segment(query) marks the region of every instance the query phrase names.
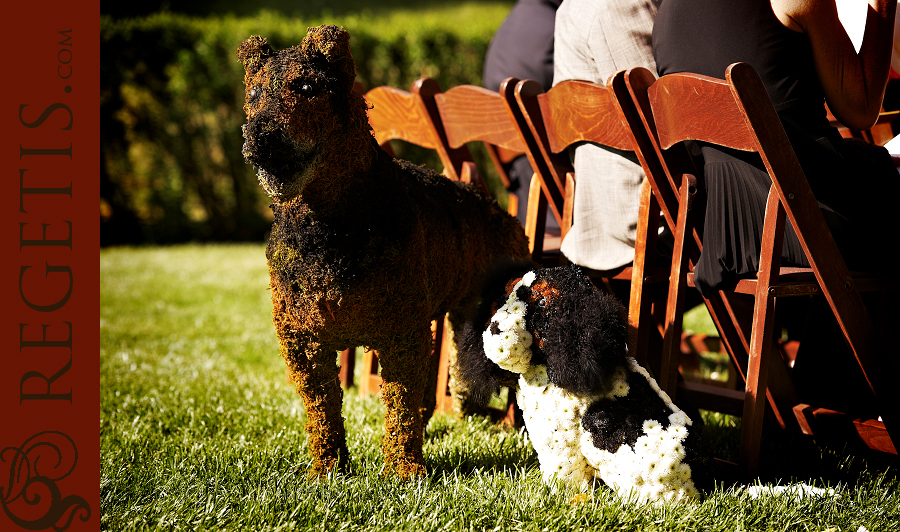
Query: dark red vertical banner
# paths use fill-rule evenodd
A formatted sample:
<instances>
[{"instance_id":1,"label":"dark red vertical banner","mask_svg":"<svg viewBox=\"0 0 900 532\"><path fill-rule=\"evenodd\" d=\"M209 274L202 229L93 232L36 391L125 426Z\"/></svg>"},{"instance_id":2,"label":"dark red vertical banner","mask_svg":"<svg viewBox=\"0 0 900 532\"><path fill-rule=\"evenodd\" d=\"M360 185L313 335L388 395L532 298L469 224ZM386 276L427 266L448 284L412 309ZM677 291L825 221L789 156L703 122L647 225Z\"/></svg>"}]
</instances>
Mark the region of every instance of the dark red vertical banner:
<instances>
[{"instance_id":1,"label":"dark red vertical banner","mask_svg":"<svg viewBox=\"0 0 900 532\"><path fill-rule=\"evenodd\" d=\"M0 530L96 530L100 529L99 458L99 1L21 1L4 3L2 22L6 47L2 88L2 172L0 200L0 351Z\"/></svg>"}]
</instances>

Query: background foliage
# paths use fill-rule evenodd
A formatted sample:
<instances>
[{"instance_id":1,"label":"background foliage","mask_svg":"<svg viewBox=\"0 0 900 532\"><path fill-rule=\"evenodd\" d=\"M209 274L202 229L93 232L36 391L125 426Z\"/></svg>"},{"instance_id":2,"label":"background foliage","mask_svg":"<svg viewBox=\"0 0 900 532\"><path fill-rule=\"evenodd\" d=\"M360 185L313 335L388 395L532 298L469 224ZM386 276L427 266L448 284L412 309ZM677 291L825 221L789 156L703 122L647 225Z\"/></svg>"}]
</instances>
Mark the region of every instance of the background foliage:
<instances>
[{"instance_id":1,"label":"background foliage","mask_svg":"<svg viewBox=\"0 0 900 532\"><path fill-rule=\"evenodd\" d=\"M445 89L458 84L481 84L483 59L491 38L512 4L507 2L431 3L420 9L403 8L404 0L391 0L374 11L353 0L331 6L339 15L322 13L315 2L294 9L270 2L292 14L287 16L272 10L251 14L237 4L212 0L196 3L188 13L163 12L141 17L121 17L132 13L125 7L107 9L101 21L101 245L147 242L158 243L218 240L262 240L271 220L267 199L258 187L252 166L246 165L241 154L243 111L243 71L234 54L239 44L250 35L264 35L277 50L300 42L308 27L324 23L340 25L349 31L358 77L366 88L388 85L407 89L419 76L435 77ZM441 169L438 162L412 150L397 155ZM207 8L224 14L202 17L194 15Z\"/></svg>"}]
</instances>

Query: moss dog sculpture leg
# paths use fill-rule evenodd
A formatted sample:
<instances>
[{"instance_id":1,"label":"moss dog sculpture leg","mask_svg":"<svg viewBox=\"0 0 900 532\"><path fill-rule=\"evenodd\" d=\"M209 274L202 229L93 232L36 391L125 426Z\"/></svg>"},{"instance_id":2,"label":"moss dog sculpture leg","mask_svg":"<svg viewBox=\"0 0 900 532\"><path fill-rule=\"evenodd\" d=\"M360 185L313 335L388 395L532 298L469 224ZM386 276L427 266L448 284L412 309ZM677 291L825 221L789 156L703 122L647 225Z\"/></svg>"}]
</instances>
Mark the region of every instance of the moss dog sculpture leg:
<instances>
[{"instance_id":1,"label":"moss dog sculpture leg","mask_svg":"<svg viewBox=\"0 0 900 532\"><path fill-rule=\"evenodd\" d=\"M321 476L334 469L346 472L349 466L349 453L347 449L344 422L341 412L343 395L338 378L339 369L336 363L335 349L324 348L319 344L313 342L287 338L282 336L282 354L290 369L292 378L303 401L307 416L306 430L308 437L308 446L313 459L312 467L310 472L311 476Z\"/></svg>"},{"instance_id":2,"label":"moss dog sculpture leg","mask_svg":"<svg viewBox=\"0 0 900 532\"><path fill-rule=\"evenodd\" d=\"M394 472L402 479L426 474L422 452L423 438L423 418L421 410L428 375L431 341L430 327L426 325L416 335L400 339L401 343L383 351L382 366L382 399L385 405L385 432L382 446L386 473Z\"/></svg>"}]
</instances>

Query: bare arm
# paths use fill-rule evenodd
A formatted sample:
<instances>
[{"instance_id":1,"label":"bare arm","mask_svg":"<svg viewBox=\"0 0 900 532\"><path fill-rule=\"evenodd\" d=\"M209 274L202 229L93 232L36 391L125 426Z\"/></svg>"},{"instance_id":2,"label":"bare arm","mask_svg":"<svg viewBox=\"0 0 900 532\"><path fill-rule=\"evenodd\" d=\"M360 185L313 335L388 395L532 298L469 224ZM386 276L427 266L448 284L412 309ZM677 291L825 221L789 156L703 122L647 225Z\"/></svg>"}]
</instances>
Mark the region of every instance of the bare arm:
<instances>
[{"instance_id":1,"label":"bare arm","mask_svg":"<svg viewBox=\"0 0 900 532\"><path fill-rule=\"evenodd\" d=\"M829 107L837 119L846 126L855 129L867 129L874 124L880 111L889 74L892 46L894 18L897 0L868 0L869 5L863 41L857 54L838 17L835 0L770 0L774 13L785 26L792 30L806 33L810 41L816 70Z\"/></svg>"}]
</instances>

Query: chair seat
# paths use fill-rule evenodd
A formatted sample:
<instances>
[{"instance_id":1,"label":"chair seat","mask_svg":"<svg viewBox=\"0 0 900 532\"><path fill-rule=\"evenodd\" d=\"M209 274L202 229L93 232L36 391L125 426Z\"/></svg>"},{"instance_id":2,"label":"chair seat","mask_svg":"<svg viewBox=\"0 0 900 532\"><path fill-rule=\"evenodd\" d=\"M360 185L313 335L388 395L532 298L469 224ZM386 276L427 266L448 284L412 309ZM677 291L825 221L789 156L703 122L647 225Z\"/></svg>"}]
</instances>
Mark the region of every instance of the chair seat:
<instances>
[{"instance_id":1,"label":"chair seat","mask_svg":"<svg viewBox=\"0 0 900 532\"><path fill-rule=\"evenodd\" d=\"M814 272L811 268L783 267L779 273L779 281L777 285L770 287L770 293L776 296L792 296L815 295L820 293L819 285L815 278ZM887 277L881 274L866 272L850 272L851 278L858 292L868 292L900 289L900 281L895 278ZM733 289L734 292L752 295L756 293L757 280L753 278L746 278L738 281ZM687 277L688 286L695 287L694 280L694 272L688 272Z\"/></svg>"},{"instance_id":2,"label":"chair seat","mask_svg":"<svg viewBox=\"0 0 900 532\"><path fill-rule=\"evenodd\" d=\"M891 454L898 454L883 421L879 419L870 419L856 418L847 414L823 408L818 408L805 404L799 404L792 408L803 433L812 436L824 436L845 441L855 441L871 449Z\"/></svg>"}]
</instances>

